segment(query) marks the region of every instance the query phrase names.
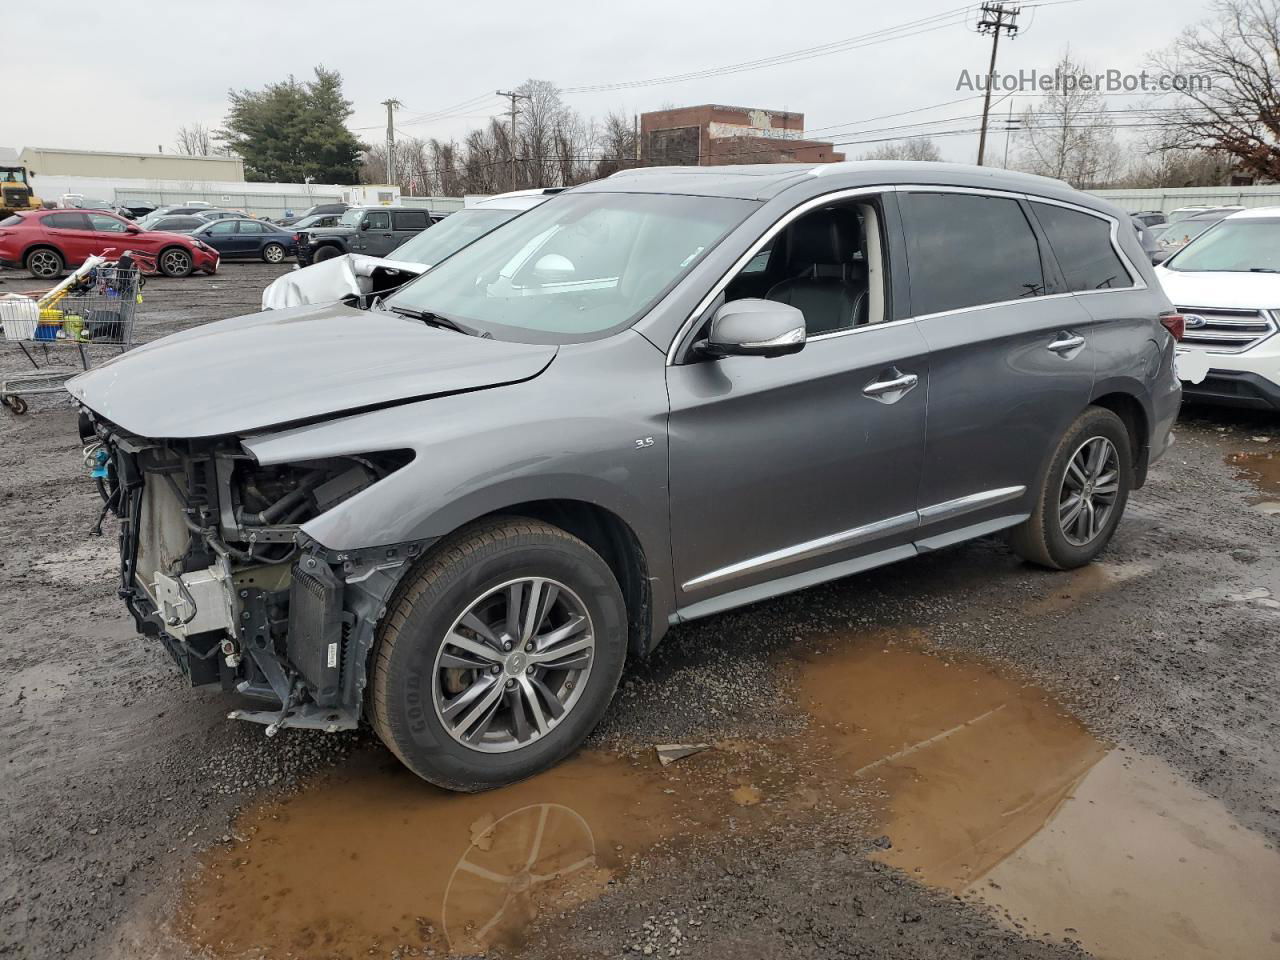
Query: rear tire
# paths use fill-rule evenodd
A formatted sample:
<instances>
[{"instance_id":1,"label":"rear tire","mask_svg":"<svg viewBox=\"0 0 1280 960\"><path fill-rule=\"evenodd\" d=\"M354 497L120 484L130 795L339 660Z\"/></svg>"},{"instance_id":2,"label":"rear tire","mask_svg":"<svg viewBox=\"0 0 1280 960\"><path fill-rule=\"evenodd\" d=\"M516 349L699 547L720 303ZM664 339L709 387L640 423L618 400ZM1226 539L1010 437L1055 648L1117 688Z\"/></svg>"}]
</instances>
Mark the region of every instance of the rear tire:
<instances>
[{"instance_id":1,"label":"rear tire","mask_svg":"<svg viewBox=\"0 0 1280 960\"><path fill-rule=\"evenodd\" d=\"M342 255L338 248L331 245L327 245L317 248L311 257L312 263L322 262Z\"/></svg>"},{"instance_id":2,"label":"rear tire","mask_svg":"<svg viewBox=\"0 0 1280 960\"><path fill-rule=\"evenodd\" d=\"M188 276L193 272L194 263L192 255L185 249L176 246L163 249L157 257L157 262L160 272L171 278L183 278Z\"/></svg>"},{"instance_id":3,"label":"rear tire","mask_svg":"<svg viewBox=\"0 0 1280 960\"><path fill-rule=\"evenodd\" d=\"M281 245L277 243L269 243L264 248L262 252L262 258L266 263L273 264L279 264L285 259L286 253L285 248Z\"/></svg>"},{"instance_id":4,"label":"rear tire","mask_svg":"<svg viewBox=\"0 0 1280 960\"><path fill-rule=\"evenodd\" d=\"M37 279L46 280L57 279L61 277L65 271L65 260L57 250L49 247L41 247L27 252L24 265L27 272Z\"/></svg>"},{"instance_id":5,"label":"rear tire","mask_svg":"<svg viewBox=\"0 0 1280 960\"><path fill-rule=\"evenodd\" d=\"M1122 516L1133 481L1132 451L1128 430L1118 416L1110 410L1092 406L1086 409L1065 433L1052 458L1030 518L1010 532L1011 548L1024 560L1051 569L1072 569L1090 563L1106 548Z\"/></svg>"},{"instance_id":6,"label":"rear tire","mask_svg":"<svg viewBox=\"0 0 1280 960\"><path fill-rule=\"evenodd\" d=\"M578 747L603 716L616 689L625 661L628 619L621 590L609 566L589 546L562 529L531 519L504 517L467 526L439 547L402 585L381 630L372 670L371 718L375 731L407 767L424 779L450 790L474 792L509 784L546 770ZM579 648L575 653L547 654L570 643ZM542 584L513 594L513 584ZM479 718L468 725L469 714L480 706ZM574 669L554 664L576 661ZM491 709L480 705L495 696Z\"/></svg>"}]
</instances>

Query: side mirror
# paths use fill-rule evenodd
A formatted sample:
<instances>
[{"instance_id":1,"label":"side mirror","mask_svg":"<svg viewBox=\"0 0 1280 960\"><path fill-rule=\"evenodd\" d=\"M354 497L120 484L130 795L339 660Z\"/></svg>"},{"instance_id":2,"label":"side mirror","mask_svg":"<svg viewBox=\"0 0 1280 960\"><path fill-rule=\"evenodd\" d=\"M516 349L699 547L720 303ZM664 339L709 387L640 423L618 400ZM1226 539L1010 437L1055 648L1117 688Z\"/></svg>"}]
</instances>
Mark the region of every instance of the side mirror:
<instances>
[{"instance_id":1,"label":"side mirror","mask_svg":"<svg viewBox=\"0 0 1280 960\"><path fill-rule=\"evenodd\" d=\"M534 265L534 272L555 280L567 280L575 273L576 268L573 262L562 255L556 254L548 254L541 257Z\"/></svg>"},{"instance_id":2,"label":"side mirror","mask_svg":"<svg viewBox=\"0 0 1280 960\"><path fill-rule=\"evenodd\" d=\"M711 357L744 356L777 357L796 353L803 349L806 342L806 327L804 315L799 309L779 302L749 298L727 302L718 308L712 318L708 337L694 346L699 353Z\"/></svg>"},{"instance_id":3,"label":"side mirror","mask_svg":"<svg viewBox=\"0 0 1280 960\"><path fill-rule=\"evenodd\" d=\"M131 224L125 226L125 232L129 234L139 234L144 232L141 227Z\"/></svg>"},{"instance_id":4,"label":"side mirror","mask_svg":"<svg viewBox=\"0 0 1280 960\"><path fill-rule=\"evenodd\" d=\"M361 221L359 225L359 229L363 231L367 231L370 225L367 219Z\"/></svg>"}]
</instances>

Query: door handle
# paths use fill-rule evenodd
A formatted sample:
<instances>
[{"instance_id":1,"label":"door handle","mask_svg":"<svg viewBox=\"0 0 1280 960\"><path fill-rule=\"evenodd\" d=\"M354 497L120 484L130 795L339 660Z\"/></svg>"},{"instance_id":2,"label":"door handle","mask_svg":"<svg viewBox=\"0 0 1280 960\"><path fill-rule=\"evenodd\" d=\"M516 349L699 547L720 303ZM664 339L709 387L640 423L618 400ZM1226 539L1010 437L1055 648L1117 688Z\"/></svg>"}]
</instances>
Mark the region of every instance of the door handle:
<instances>
[{"instance_id":1,"label":"door handle","mask_svg":"<svg viewBox=\"0 0 1280 960\"><path fill-rule=\"evenodd\" d=\"M877 399L887 395L897 393L901 395L909 391L918 384L919 376L913 373L901 373L895 369L889 372L894 375L889 379L874 381L863 388L863 395ZM893 397L886 402L892 402L900 397Z\"/></svg>"},{"instance_id":2,"label":"door handle","mask_svg":"<svg viewBox=\"0 0 1280 960\"><path fill-rule=\"evenodd\" d=\"M1079 335L1063 334L1048 345L1047 349L1061 355L1076 349L1085 345L1086 341L1084 337Z\"/></svg>"}]
</instances>

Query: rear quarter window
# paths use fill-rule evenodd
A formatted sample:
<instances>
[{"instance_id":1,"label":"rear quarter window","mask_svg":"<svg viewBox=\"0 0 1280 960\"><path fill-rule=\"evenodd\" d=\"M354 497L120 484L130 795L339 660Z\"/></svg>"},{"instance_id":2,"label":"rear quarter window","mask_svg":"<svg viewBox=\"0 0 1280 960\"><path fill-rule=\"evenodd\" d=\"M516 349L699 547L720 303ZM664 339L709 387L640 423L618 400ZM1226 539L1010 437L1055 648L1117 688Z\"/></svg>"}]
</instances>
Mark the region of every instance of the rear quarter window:
<instances>
[{"instance_id":1,"label":"rear quarter window","mask_svg":"<svg viewBox=\"0 0 1280 960\"><path fill-rule=\"evenodd\" d=\"M1112 243L1110 220L1050 203L1032 202L1031 206L1045 233L1063 274L1070 292L1133 287L1134 282Z\"/></svg>"},{"instance_id":2,"label":"rear quarter window","mask_svg":"<svg viewBox=\"0 0 1280 960\"><path fill-rule=\"evenodd\" d=\"M395 230L419 230L426 229L428 225L428 218L426 213L422 211L395 211L393 215L393 224Z\"/></svg>"}]
</instances>

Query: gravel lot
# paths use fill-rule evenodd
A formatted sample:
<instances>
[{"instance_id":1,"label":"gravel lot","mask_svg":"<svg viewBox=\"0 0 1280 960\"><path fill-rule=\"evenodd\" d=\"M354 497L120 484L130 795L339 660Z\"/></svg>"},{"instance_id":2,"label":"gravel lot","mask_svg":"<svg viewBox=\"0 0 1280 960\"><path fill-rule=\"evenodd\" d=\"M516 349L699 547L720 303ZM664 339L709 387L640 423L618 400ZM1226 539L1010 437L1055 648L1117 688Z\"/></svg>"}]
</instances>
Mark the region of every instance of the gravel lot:
<instances>
[{"instance_id":1,"label":"gravel lot","mask_svg":"<svg viewBox=\"0 0 1280 960\"><path fill-rule=\"evenodd\" d=\"M936 660L986 663L1049 691L1096 738L1165 763L1273 847L1280 839L1280 673L1275 645L1280 589L1276 520L1255 504L1280 498L1267 481L1270 452L1280 450L1280 424L1267 415L1189 410L1174 448L1134 497L1104 564L1091 572L1048 573L1023 566L998 540L983 541L676 629L650 662L633 666L592 746L650 784L662 781L699 827L614 856L602 892L539 905L538 917L493 951L511 956L872 957L1050 957L1082 954L1073 936L1039 939L966 893L924 883L887 854L875 797L816 803L803 811L773 802L770 784L796 777L831 777L805 756L805 744L837 744L808 710L793 670L837 645L928 650ZM328 736L287 731L268 741L259 727L225 721L228 702L218 691L186 689L160 647L141 640L115 596L113 526L102 539L88 535L100 504L81 464L72 409L59 398L37 398L26 417L0 410L0 675L4 821L0 852L0 956L179 956L188 949L178 917L198 906L209 877L198 868L252 849L241 810L297 812L363 765L386 766L386 752L366 734ZM256 309L262 286L282 268L228 263L216 277L149 281L137 331L140 340ZM359 951L320 940L315 948L241 950L242 956L409 956L439 948L433 906L423 905L419 939L389 936ZM713 750L656 771L653 743L717 743ZM733 765L734 744L769 744L770 760ZM405 803L439 801L428 788L397 782ZM0 374L20 373L26 361L11 347L0 358ZM0 292L29 288L25 278L4 272Z\"/></svg>"}]
</instances>

